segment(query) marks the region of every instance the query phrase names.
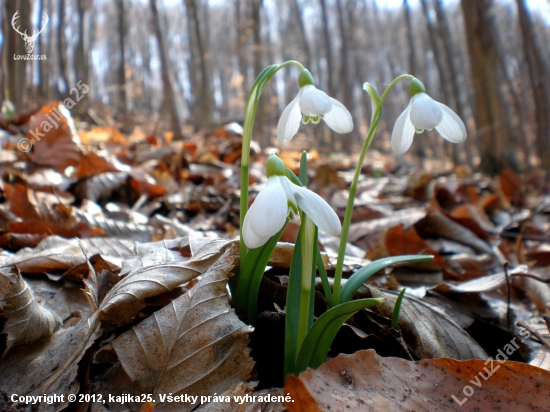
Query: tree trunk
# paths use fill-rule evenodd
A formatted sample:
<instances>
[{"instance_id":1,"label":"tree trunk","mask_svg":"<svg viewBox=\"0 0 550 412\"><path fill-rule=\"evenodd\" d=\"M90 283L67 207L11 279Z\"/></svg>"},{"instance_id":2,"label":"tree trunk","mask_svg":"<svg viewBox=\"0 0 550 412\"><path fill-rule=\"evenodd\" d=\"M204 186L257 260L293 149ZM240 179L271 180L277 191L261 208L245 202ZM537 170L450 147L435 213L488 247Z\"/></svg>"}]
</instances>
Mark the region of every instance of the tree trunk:
<instances>
[{"instance_id":1,"label":"tree trunk","mask_svg":"<svg viewBox=\"0 0 550 412\"><path fill-rule=\"evenodd\" d=\"M166 48L160 21L156 4L156 0L150 0L153 27L158 46L161 65L161 74L163 86L164 101L164 105L170 116L172 128L174 134L174 138L179 140L183 138L181 130L181 123L177 107L177 101L174 91L172 75L169 59L167 57Z\"/></svg>"},{"instance_id":2,"label":"tree trunk","mask_svg":"<svg viewBox=\"0 0 550 412\"><path fill-rule=\"evenodd\" d=\"M86 84L89 82L88 75L89 66L88 65L88 56L86 52L85 37L85 16L88 10L92 10L93 6L90 1L82 0L77 0L76 5L78 17L78 38L75 50L75 73L77 81L81 81Z\"/></svg>"},{"instance_id":3,"label":"tree trunk","mask_svg":"<svg viewBox=\"0 0 550 412\"><path fill-rule=\"evenodd\" d=\"M334 55L332 41L330 34L328 17L329 13L327 9L327 4L326 0L320 0L321 8L322 12L323 32L323 38L325 46L325 56L327 60L327 93L332 96L335 94L334 73L334 62L335 64Z\"/></svg>"},{"instance_id":4,"label":"tree trunk","mask_svg":"<svg viewBox=\"0 0 550 412\"><path fill-rule=\"evenodd\" d=\"M117 35L119 52L119 58L117 70L118 102L118 108L120 112L124 131L128 132L130 124L128 114L127 90L126 83L126 64L125 41L126 32L124 0L117 0L116 3L117 15L118 31Z\"/></svg>"},{"instance_id":5,"label":"tree trunk","mask_svg":"<svg viewBox=\"0 0 550 412\"><path fill-rule=\"evenodd\" d=\"M413 75L418 75L420 74L418 69L415 46L414 43L414 34L413 29L411 12L410 7L409 0L404 0L403 5L407 30L407 41L409 49L409 73Z\"/></svg>"},{"instance_id":6,"label":"tree trunk","mask_svg":"<svg viewBox=\"0 0 550 412\"><path fill-rule=\"evenodd\" d=\"M337 3L339 28L342 41L341 53L340 57L341 63L339 79L341 101L351 113L356 126L352 132L341 136L340 139L342 142L342 149L346 154L351 154L352 150L352 146L354 142L359 140L358 131L358 124L353 107L353 88L351 82L354 76L353 71L353 67L350 48L352 47L353 39L350 29L350 22L345 22L344 7L353 8L353 2L345 2L342 0L338 0Z\"/></svg>"},{"instance_id":7,"label":"tree trunk","mask_svg":"<svg viewBox=\"0 0 550 412\"><path fill-rule=\"evenodd\" d=\"M252 51L254 66L255 77L258 76L263 69L262 62L262 53L261 30L261 19L262 0L249 0L250 19L252 27L253 39L253 44Z\"/></svg>"},{"instance_id":8,"label":"tree trunk","mask_svg":"<svg viewBox=\"0 0 550 412\"><path fill-rule=\"evenodd\" d=\"M477 135L479 139L481 160L479 167L481 171L492 174L500 171L515 164L515 154L511 133L507 126L508 122L505 106L500 93L500 79L498 71L498 58L495 45L495 34L490 15L492 0L462 0L461 4L465 18L466 34L475 96L474 107Z\"/></svg>"},{"instance_id":9,"label":"tree trunk","mask_svg":"<svg viewBox=\"0 0 550 412\"><path fill-rule=\"evenodd\" d=\"M68 81L67 76L67 72L65 56L66 50L66 42L64 33L65 23L65 0L59 0L58 7L58 15L59 19L58 21L56 41L57 44L58 66L60 81L60 86L58 82L57 94L58 92L58 98L60 98L69 91Z\"/></svg>"},{"instance_id":10,"label":"tree trunk","mask_svg":"<svg viewBox=\"0 0 550 412\"><path fill-rule=\"evenodd\" d=\"M37 61L37 70L36 74L37 82L36 94L36 98L41 104L44 99L44 97L43 90L44 92L43 79L43 67L42 69L43 64L41 61ZM37 14L41 22L44 7L43 0L38 0L37 7ZM42 55L42 37L40 34L36 42L36 51L37 55Z\"/></svg>"},{"instance_id":11,"label":"tree trunk","mask_svg":"<svg viewBox=\"0 0 550 412\"><path fill-rule=\"evenodd\" d=\"M248 93L247 59L246 46L247 38L246 31L248 22L247 21L247 13L242 11L243 3L245 8L247 3L241 0L235 0L234 9L236 22L236 47L237 51L239 72L243 77L243 93Z\"/></svg>"},{"instance_id":12,"label":"tree trunk","mask_svg":"<svg viewBox=\"0 0 550 412\"><path fill-rule=\"evenodd\" d=\"M192 63L194 67L193 71L195 78L195 95L196 101L199 107L199 123L202 127L207 128L211 125L212 121L213 106L211 86L210 71L208 60L208 53L206 49L205 40L203 39L198 11L198 5L196 0L185 0L186 9L187 9L189 29L192 48L191 54L192 58Z\"/></svg>"},{"instance_id":13,"label":"tree trunk","mask_svg":"<svg viewBox=\"0 0 550 412\"><path fill-rule=\"evenodd\" d=\"M290 0L291 14L290 18L298 28L300 42L302 51L305 57L304 64L311 71L311 54L309 46L307 39L305 27L303 19L301 7L298 0Z\"/></svg>"},{"instance_id":14,"label":"tree trunk","mask_svg":"<svg viewBox=\"0 0 550 412\"><path fill-rule=\"evenodd\" d=\"M546 177L550 181L550 77L550 67L543 57L541 51L538 47L537 39L533 29L529 14L528 7L525 0L516 0L518 10L519 24L521 31L525 56L529 67L529 73L535 106L536 132L536 141L541 163L541 167L547 172Z\"/></svg>"},{"instance_id":15,"label":"tree trunk","mask_svg":"<svg viewBox=\"0 0 550 412\"><path fill-rule=\"evenodd\" d=\"M449 87L448 91L449 95L447 96L450 100L444 103L457 111L457 114L466 122L467 114L460 95L460 87L458 77L458 72L455 65L454 53L455 51L453 46L451 34L449 29L449 25L446 18L441 0L435 0L435 10L437 18L437 30L443 46L441 50L447 63L448 74L446 81ZM460 156L460 149L456 146L454 146L455 159L454 157L455 163L459 163L466 156Z\"/></svg>"}]
</instances>

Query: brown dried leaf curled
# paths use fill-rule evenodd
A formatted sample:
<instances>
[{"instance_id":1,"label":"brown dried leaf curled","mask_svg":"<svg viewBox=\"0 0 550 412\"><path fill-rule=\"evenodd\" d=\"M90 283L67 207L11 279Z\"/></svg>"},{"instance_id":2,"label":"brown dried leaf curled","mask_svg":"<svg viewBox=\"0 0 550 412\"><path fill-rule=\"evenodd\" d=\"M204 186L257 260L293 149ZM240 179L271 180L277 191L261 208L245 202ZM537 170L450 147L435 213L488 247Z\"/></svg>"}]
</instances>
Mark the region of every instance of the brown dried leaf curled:
<instances>
[{"instance_id":1,"label":"brown dried leaf curled","mask_svg":"<svg viewBox=\"0 0 550 412\"><path fill-rule=\"evenodd\" d=\"M181 394L196 396L220 394L249 378L254 362L249 356L248 335L252 330L237 318L228 301L226 286L233 259L227 252L203 275L197 285L188 292L120 336L112 342L121 366L114 366L108 375L115 390L136 395L149 392L156 398L155 411L175 410L180 411L192 410L198 404L161 402L159 395L170 393L174 396Z\"/></svg>"},{"instance_id":2,"label":"brown dried leaf curled","mask_svg":"<svg viewBox=\"0 0 550 412\"><path fill-rule=\"evenodd\" d=\"M51 336L57 330L61 323L59 318L41 305L35 298L27 283L21 276L19 271L16 266L9 267L0 269L0 318L7 319L1 334L7 335L6 346L3 355L14 345L28 344Z\"/></svg>"}]
</instances>

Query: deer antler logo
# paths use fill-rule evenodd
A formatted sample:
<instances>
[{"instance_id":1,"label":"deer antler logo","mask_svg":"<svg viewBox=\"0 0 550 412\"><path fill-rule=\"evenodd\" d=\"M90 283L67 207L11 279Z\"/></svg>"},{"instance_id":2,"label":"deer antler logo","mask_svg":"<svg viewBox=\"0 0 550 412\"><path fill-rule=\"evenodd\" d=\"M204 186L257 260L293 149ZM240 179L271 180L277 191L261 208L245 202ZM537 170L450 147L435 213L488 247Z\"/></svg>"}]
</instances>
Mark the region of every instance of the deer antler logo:
<instances>
[{"instance_id":1,"label":"deer antler logo","mask_svg":"<svg viewBox=\"0 0 550 412\"><path fill-rule=\"evenodd\" d=\"M43 14L43 23L40 31L33 30L32 36L27 36L27 29L25 32L21 32L17 26L16 28L16 21L19 16L19 11L17 11L13 16L11 23L13 28L17 33L21 35L22 38L25 42L25 46L27 54L31 54L34 48L35 42L38 36L45 28L49 20L49 19L46 13Z\"/></svg>"}]
</instances>

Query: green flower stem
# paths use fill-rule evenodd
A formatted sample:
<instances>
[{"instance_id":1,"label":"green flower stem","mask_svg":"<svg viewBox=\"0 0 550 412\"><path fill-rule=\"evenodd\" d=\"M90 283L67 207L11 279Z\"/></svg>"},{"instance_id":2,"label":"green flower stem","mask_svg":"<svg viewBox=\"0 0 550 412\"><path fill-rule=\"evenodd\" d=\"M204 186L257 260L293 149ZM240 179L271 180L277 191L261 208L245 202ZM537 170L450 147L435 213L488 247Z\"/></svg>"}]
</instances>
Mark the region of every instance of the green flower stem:
<instances>
[{"instance_id":1,"label":"green flower stem","mask_svg":"<svg viewBox=\"0 0 550 412\"><path fill-rule=\"evenodd\" d=\"M296 65L300 70L304 69L303 65L296 61L291 60L282 64L269 66L260 73L253 84L246 103L242 146L241 165L241 186L240 209L240 261L242 266L248 251L243 239L242 231L244 220L248 207L249 168L250 162L250 148L252 137L253 125L259 99L264 88L267 83L277 71L290 65Z\"/></svg>"},{"instance_id":2,"label":"green flower stem","mask_svg":"<svg viewBox=\"0 0 550 412\"><path fill-rule=\"evenodd\" d=\"M379 124L382 112L382 105L389 92L399 81L407 79L412 80L414 76L407 74L399 76L390 83L382 95L373 113L371 120L371 125L361 151L353 179L349 191L348 200L342 228L341 238L339 246L337 263L334 276L333 299L333 304L337 306L340 302L340 293L344 259L354 203L362 167L367 151L373 139Z\"/></svg>"},{"instance_id":3,"label":"green flower stem","mask_svg":"<svg viewBox=\"0 0 550 412\"><path fill-rule=\"evenodd\" d=\"M311 219L302 212L302 218L305 219L304 232L301 239L302 245L301 253L302 263L302 270L299 317L298 324L298 332L296 350L297 355L307 334L313 323L312 302L312 297L314 293L314 274L316 267L316 253L314 257L314 248L316 240L315 232L316 227Z\"/></svg>"},{"instance_id":4,"label":"green flower stem","mask_svg":"<svg viewBox=\"0 0 550 412\"><path fill-rule=\"evenodd\" d=\"M296 356L299 352L302 344L307 334L313 323L314 289L315 282L317 245L317 232L316 227L313 222L305 213L301 213L301 218L303 222L303 236L300 237L301 247L301 259L302 263L301 268L302 272L301 279L299 313L296 343ZM301 184L306 188L308 183L308 175L307 152L303 150L300 161L299 178Z\"/></svg>"}]
</instances>

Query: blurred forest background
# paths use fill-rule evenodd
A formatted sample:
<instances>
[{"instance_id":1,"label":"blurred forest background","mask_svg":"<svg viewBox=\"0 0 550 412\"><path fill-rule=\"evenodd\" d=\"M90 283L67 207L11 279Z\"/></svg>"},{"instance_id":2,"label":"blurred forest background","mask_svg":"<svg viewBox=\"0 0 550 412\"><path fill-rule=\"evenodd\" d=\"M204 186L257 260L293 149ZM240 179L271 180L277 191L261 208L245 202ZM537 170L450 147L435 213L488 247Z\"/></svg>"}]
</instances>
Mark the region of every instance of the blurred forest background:
<instances>
[{"instance_id":1,"label":"blurred forest background","mask_svg":"<svg viewBox=\"0 0 550 412\"><path fill-rule=\"evenodd\" d=\"M53 99L64 100L79 81L90 86L90 92L71 111L82 122L115 125L128 134L138 129L148 134L171 130L176 138L184 138L190 127L206 132L225 123L242 120L246 96L257 74L267 65L292 59L301 61L313 73L317 86L344 103L352 112L356 126L351 134L334 137L325 126L301 129L316 136L321 151L352 153L366 135L371 106L361 86L367 80L381 91L396 76L408 72L423 80L429 95L453 108L466 123L469 137L464 145L451 145L429 132L415 138L412 153L429 158L449 159L493 174L509 166L521 171L550 165L550 0L232 0L2 0L2 73L0 85L19 110L35 108ZM274 144L275 129L280 113L297 92L297 69L280 71L263 95L257 116L255 138L264 147ZM409 102L406 84L392 91L387 101L381 130L384 135L373 142L381 151L389 151L389 136L397 117ZM18 10L20 31L45 29L37 38L33 54L46 54L44 61L14 60L13 54L25 54L25 44L12 26L12 17ZM50 18L44 27L43 12Z\"/></svg>"}]
</instances>

